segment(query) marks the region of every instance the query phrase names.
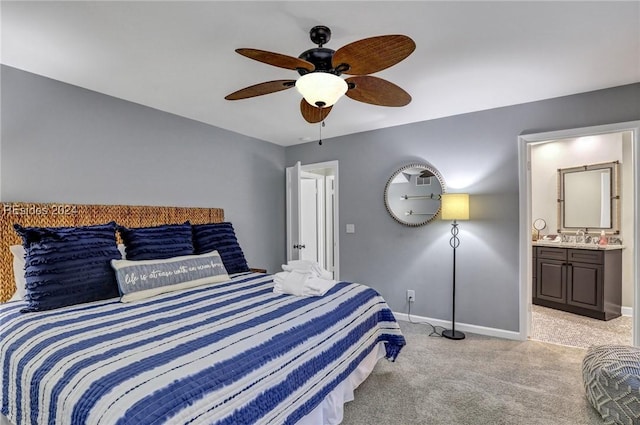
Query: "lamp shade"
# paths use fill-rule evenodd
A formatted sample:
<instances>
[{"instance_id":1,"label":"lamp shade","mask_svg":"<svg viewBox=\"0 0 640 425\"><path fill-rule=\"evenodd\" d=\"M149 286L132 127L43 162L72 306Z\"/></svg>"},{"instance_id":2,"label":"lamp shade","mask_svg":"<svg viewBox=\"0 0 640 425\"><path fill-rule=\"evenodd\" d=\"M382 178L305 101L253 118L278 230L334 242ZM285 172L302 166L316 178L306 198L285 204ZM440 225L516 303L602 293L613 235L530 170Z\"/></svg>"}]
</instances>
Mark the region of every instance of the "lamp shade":
<instances>
[{"instance_id":1,"label":"lamp shade","mask_svg":"<svg viewBox=\"0 0 640 425\"><path fill-rule=\"evenodd\" d=\"M469 194L462 193L441 194L441 218L444 220L469 220Z\"/></svg>"},{"instance_id":2,"label":"lamp shade","mask_svg":"<svg viewBox=\"0 0 640 425\"><path fill-rule=\"evenodd\" d=\"M328 107L333 105L338 101L340 97L346 93L348 86L345 80L336 75L324 72L312 72L302 76L296 81L295 86L298 91L310 105L321 107Z\"/></svg>"}]
</instances>

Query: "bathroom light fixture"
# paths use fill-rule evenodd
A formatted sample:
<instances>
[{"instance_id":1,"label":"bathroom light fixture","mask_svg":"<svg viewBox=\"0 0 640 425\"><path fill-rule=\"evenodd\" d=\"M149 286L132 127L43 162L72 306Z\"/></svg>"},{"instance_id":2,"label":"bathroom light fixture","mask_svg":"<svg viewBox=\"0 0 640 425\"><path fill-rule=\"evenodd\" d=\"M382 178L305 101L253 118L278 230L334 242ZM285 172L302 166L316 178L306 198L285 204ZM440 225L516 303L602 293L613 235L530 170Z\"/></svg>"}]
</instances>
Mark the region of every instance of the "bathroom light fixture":
<instances>
[{"instance_id":1,"label":"bathroom light fixture","mask_svg":"<svg viewBox=\"0 0 640 425\"><path fill-rule=\"evenodd\" d=\"M461 242L457 236L459 231L457 220L469 220L469 195L465 193L441 194L441 218L444 220L453 220L451 231L450 245L453 249L453 270L452 323L452 329L442 331L442 336L449 339L458 340L465 338L465 333L455 330L455 304L456 282L456 249Z\"/></svg>"},{"instance_id":2,"label":"bathroom light fixture","mask_svg":"<svg viewBox=\"0 0 640 425\"><path fill-rule=\"evenodd\" d=\"M295 84L297 90L309 104L322 108L329 107L333 105L347 92L348 86L345 80L334 74L323 72L311 72L300 77Z\"/></svg>"}]
</instances>

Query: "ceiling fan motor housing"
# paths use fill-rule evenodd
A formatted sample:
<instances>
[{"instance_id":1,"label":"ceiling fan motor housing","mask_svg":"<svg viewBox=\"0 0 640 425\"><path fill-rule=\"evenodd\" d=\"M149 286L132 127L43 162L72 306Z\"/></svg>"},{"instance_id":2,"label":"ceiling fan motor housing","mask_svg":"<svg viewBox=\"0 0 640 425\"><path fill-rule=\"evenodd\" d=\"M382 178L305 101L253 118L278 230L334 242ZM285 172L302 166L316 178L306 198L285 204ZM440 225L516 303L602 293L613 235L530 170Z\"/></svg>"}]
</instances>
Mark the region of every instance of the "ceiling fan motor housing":
<instances>
[{"instance_id":1,"label":"ceiling fan motor housing","mask_svg":"<svg viewBox=\"0 0 640 425\"><path fill-rule=\"evenodd\" d=\"M333 69L332 60L335 51L327 48L318 47L316 48L310 49L302 53L299 58L312 63L315 67L314 72L327 72L339 75L341 75ZM310 72L307 69L298 68L298 72L301 76Z\"/></svg>"}]
</instances>

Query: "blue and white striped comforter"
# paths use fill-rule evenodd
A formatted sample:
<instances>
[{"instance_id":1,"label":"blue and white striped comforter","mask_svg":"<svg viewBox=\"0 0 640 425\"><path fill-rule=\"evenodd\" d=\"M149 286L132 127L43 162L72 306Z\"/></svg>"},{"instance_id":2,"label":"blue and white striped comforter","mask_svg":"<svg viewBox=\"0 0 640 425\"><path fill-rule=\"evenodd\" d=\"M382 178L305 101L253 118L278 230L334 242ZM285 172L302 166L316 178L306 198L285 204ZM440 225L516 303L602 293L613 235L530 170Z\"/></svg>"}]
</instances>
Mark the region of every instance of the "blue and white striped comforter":
<instances>
[{"instance_id":1,"label":"blue and white striped comforter","mask_svg":"<svg viewBox=\"0 0 640 425\"><path fill-rule=\"evenodd\" d=\"M246 274L235 276L232 281L163 295L132 304L122 304L115 300L79 305L46 312L20 314L22 302L0 305L0 360L2 364L2 413L17 424L210 424L293 424L314 408L381 341L386 342L387 358L394 359L405 342L398 325L384 300L375 290L359 284L339 283L323 297L306 298L274 294L271 275Z\"/></svg>"}]
</instances>

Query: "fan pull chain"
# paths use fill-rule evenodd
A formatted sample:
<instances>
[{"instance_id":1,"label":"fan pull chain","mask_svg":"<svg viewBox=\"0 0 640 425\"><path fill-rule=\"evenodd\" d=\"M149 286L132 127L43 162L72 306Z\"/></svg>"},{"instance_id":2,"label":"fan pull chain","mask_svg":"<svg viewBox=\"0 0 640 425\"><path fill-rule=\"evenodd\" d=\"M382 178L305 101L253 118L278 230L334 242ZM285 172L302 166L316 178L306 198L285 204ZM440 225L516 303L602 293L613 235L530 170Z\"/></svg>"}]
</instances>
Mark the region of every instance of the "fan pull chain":
<instances>
[{"instance_id":1,"label":"fan pull chain","mask_svg":"<svg viewBox=\"0 0 640 425\"><path fill-rule=\"evenodd\" d=\"M319 145L322 145L322 127L325 127L325 121L323 120L320 125L319 130Z\"/></svg>"}]
</instances>

